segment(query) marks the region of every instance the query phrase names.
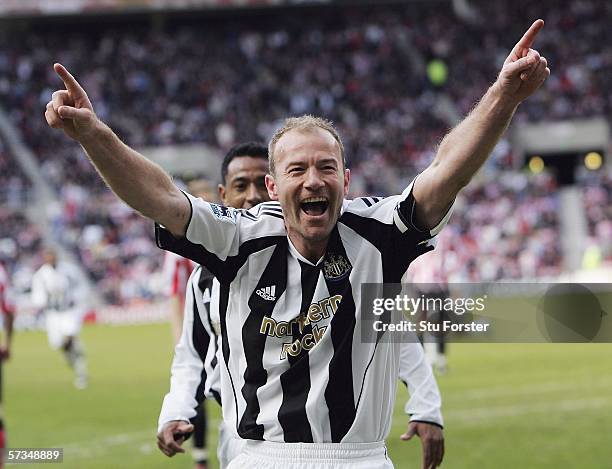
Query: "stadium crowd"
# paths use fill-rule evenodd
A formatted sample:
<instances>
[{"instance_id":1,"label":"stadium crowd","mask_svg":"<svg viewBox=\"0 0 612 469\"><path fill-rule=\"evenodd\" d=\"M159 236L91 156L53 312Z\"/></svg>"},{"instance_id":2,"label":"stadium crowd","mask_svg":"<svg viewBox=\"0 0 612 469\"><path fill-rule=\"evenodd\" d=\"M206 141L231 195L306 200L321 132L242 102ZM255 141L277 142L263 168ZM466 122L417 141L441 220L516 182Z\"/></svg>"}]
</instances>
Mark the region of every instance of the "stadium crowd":
<instances>
[{"instance_id":1,"label":"stadium crowd","mask_svg":"<svg viewBox=\"0 0 612 469\"><path fill-rule=\"evenodd\" d=\"M561 273L562 262L558 220L559 198L555 180L550 174L543 173L532 176L517 172L504 172L466 189L456 204L454 213L455 221L444 230L440 241L441 255L449 282L464 283L470 282L540 278L553 278Z\"/></svg>"},{"instance_id":2,"label":"stadium crowd","mask_svg":"<svg viewBox=\"0 0 612 469\"><path fill-rule=\"evenodd\" d=\"M50 65L58 60L72 70L89 93L97 113L131 146L204 142L224 150L239 140L258 138L265 141L282 117L306 113L320 114L338 123L353 173L353 195L397 193L431 160L437 143L451 124L448 115L465 115L493 79L508 48L507 38L516 36L534 18L542 16L547 22L538 47L545 51L554 72L543 89L521 107L516 120L565 119L595 114L612 116L612 96L606 87L612 78L612 44L606 40L612 9L606 0L568 0L537 2L518 0L511 2L479 2L477 19L470 23L455 16L449 2L418 2L382 8L367 6L301 10L267 10L250 17L238 12L229 17L167 18L164 27L154 27L147 23L103 23L57 28L50 24L23 35L7 36L0 50L0 100L41 163L44 175L61 196L61 206L53 216L54 233L79 255L109 303L119 303L155 295L155 286L144 279L159 268L160 253L152 248L152 227L112 199L77 146L47 128L41 110L58 81ZM461 199L448 232L457 237L452 249L457 280L486 280L555 274L561 267L554 178L544 175L530 177L510 170L515 156L506 140L495 151L483 183L477 183L462 197L470 197L470 211L463 210ZM602 194L587 190L589 219L594 231L610 229L595 207ZM429 73L433 60L439 73Z\"/></svg>"},{"instance_id":3,"label":"stadium crowd","mask_svg":"<svg viewBox=\"0 0 612 469\"><path fill-rule=\"evenodd\" d=\"M31 185L11 155L5 142L0 136L0 261L8 271L13 273L14 278L13 282L24 287L29 287L29 279L38 261L38 252L41 245L42 237L37 227L30 222L25 213L30 197Z\"/></svg>"}]
</instances>

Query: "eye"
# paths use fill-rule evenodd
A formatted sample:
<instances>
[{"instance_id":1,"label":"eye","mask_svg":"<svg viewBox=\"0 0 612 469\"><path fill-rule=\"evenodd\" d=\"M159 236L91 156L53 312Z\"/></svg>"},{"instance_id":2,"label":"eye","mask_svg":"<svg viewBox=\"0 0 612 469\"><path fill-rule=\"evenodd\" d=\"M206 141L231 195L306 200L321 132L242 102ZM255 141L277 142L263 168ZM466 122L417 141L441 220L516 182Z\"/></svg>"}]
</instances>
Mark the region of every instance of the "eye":
<instances>
[{"instance_id":1,"label":"eye","mask_svg":"<svg viewBox=\"0 0 612 469\"><path fill-rule=\"evenodd\" d=\"M303 167L295 166L290 168L289 167L288 173L293 174L299 173L304 171Z\"/></svg>"}]
</instances>

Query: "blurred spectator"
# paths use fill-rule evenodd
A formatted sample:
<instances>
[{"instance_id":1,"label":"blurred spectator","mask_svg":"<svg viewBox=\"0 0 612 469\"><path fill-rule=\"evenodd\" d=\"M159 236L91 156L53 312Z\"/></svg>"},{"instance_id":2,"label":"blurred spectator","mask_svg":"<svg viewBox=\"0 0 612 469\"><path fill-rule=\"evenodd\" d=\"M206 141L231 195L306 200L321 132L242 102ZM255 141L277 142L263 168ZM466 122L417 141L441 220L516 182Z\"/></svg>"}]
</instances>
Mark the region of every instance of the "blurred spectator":
<instances>
[{"instance_id":1,"label":"blurred spectator","mask_svg":"<svg viewBox=\"0 0 612 469\"><path fill-rule=\"evenodd\" d=\"M58 60L72 70L87 89L98 114L131 146L204 142L224 150L240 139L266 139L284 116L307 113L322 115L336 122L343 137L353 177L353 195L397 193L432 159L437 145L449 126L436 106L441 95L449 98L459 114L466 114L493 79L514 38L537 16L547 21L537 46L545 53L553 72L543 89L518 109L517 121L566 119L597 115L612 116L612 97L607 88L612 79L612 44L607 37L612 18L612 5L606 0L476 2L481 21L468 24L454 16L450 1L387 5L268 10L254 17L238 10L223 16L166 17L163 26L152 27L143 16L129 23L103 21L68 27L54 22L18 35L6 35L0 51L0 100L40 161L45 176L62 197L53 217L53 232L77 253L108 301L118 303L154 296L155 273L161 256L152 246L150 225L110 197L79 147L46 127L41 111L58 82L51 65ZM483 280L554 275L561 267L555 210L558 201L552 190L555 185L550 175L534 178L508 171L514 155L507 141L500 142L487 166L487 182L471 186L460 201L447 235L460 237L449 255L458 279ZM608 241L611 229L596 205L609 184L606 188L589 190L586 197L592 236ZM6 190L24 183L2 172ZM470 197L470 212L465 212L461 201ZM0 170L4 160L0 150Z\"/></svg>"},{"instance_id":2,"label":"blurred spectator","mask_svg":"<svg viewBox=\"0 0 612 469\"><path fill-rule=\"evenodd\" d=\"M581 184L583 188L583 194L584 206L588 224L588 228L589 240L587 248L597 248L600 258L600 262L612 261L612 177L610 169L603 169L599 171L585 171L582 176L581 180Z\"/></svg>"}]
</instances>

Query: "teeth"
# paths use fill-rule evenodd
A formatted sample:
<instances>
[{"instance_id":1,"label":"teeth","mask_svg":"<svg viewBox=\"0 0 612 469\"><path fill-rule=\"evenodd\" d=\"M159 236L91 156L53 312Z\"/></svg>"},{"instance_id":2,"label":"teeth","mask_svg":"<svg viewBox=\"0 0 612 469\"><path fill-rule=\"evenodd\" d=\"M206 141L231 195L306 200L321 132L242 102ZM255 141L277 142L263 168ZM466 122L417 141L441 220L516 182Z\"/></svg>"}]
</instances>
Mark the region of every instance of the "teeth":
<instances>
[{"instance_id":1,"label":"teeth","mask_svg":"<svg viewBox=\"0 0 612 469\"><path fill-rule=\"evenodd\" d=\"M312 197L310 198L304 199L302 203L306 203L323 202L327 202L327 199L323 197Z\"/></svg>"}]
</instances>

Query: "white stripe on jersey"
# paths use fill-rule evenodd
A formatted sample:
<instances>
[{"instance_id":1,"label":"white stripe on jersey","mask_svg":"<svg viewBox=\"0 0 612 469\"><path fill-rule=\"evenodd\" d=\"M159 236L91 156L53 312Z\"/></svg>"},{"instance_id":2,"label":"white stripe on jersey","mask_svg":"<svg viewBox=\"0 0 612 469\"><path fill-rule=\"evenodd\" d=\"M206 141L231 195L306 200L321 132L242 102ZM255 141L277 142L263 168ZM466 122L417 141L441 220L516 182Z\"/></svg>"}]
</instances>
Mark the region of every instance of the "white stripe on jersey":
<instances>
[{"instance_id":1,"label":"white stripe on jersey","mask_svg":"<svg viewBox=\"0 0 612 469\"><path fill-rule=\"evenodd\" d=\"M235 429L241 438L288 442L357 442L380 441L388 435L400 360L400 345L392 343L363 344L359 335L361 283L398 283L412 260L430 249L428 241L434 233L420 231L412 224L414 200L408 188L404 194L380 200L360 199L344 202L337 228L331 234L325 256L315 266L303 258L289 242L278 203L270 203L245 211L213 207L200 199L191 198L192 214L185 238L177 239L161 227L157 227L157 244L205 265L220 279L219 310L223 355L221 375L224 416L236 425ZM393 222L396 212L404 227Z\"/></svg>"}]
</instances>

